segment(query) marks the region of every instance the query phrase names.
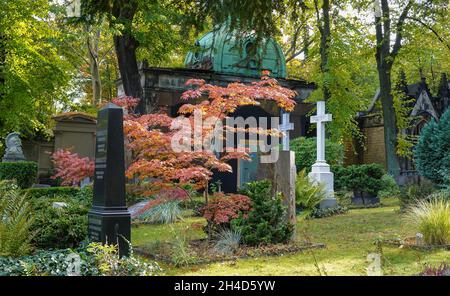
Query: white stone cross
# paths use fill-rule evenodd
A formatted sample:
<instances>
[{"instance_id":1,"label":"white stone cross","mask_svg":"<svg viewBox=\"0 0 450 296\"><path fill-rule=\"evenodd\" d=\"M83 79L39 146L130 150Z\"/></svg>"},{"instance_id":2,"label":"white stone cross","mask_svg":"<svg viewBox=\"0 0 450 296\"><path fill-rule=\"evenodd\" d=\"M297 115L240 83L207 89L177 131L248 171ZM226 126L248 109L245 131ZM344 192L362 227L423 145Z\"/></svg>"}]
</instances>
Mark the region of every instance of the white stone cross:
<instances>
[{"instance_id":1,"label":"white stone cross","mask_svg":"<svg viewBox=\"0 0 450 296\"><path fill-rule=\"evenodd\" d=\"M317 125L317 162L325 162L325 123L331 121L332 121L332 115L330 114L325 114L325 101L318 101L317 104L317 115L315 116L311 116L310 118L310 122L312 123L316 123Z\"/></svg>"},{"instance_id":2,"label":"white stone cross","mask_svg":"<svg viewBox=\"0 0 450 296\"><path fill-rule=\"evenodd\" d=\"M294 127L293 123L290 123L289 120L290 113L286 112L283 110L281 110L282 120L282 124L280 125L279 126L280 131L284 133L283 137L282 138L282 150L284 151L288 151L290 150L289 139L289 131L294 129Z\"/></svg>"}]
</instances>

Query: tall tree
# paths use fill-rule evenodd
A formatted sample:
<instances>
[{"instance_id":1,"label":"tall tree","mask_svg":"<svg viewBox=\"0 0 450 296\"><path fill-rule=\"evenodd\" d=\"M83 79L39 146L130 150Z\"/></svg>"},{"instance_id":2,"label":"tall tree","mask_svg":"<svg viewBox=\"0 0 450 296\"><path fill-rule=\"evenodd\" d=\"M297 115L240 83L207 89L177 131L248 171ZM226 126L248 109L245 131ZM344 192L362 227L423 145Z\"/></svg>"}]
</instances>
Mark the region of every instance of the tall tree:
<instances>
[{"instance_id":1,"label":"tall tree","mask_svg":"<svg viewBox=\"0 0 450 296\"><path fill-rule=\"evenodd\" d=\"M405 46L405 35L411 32L417 32L417 27L422 26L427 28L434 33L441 46L446 46L448 45L437 31L426 21L439 18L442 22L441 14L448 16L448 1L415 1L411 0L390 2L386 0L373 0L374 9L376 40L376 58L380 92L380 99L383 111L386 160L388 170L391 175L398 176L400 172L399 162L397 157L398 133L398 126L397 122L394 98L392 92L392 71L394 63L398 58L400 50ZM413 36L408 36L408 42L411 43L415 39L421 38L420 33ZM443 23L447 22L444 15ZM404 30L407 26L408 30Z\"/></svg>"},{"instance_id":2,"label":"tall tree","mask_svg":"<svg viewBox=\"0 0 450 296\"><path fill-rule=\"evenodd\" d=\"M13 130L29 135L47 131L51 115L55 112L57 104L65 100L65 91L68 84L71 67L59 54L55 44L60 37L59 32L51 30L49 23L53 22L49 2L43 0L31 1L0 1L0 109L0 137Z\"/></svg>"},{"instance_id":3,"label":"tall tree","mask_svg":"<svg viewBox=\"0 0 450 296\"><path fill-rule=\"evenodd\" d=\"M411 9L413 1L409 0L402 10L395 25L395 39L393 47L391 47L391 34L392 30L391 25L392 21L391 14L391 9L387 0L381 0L381 6L378 0L374 1L375 18L376 40L376 58L379 82L380 90L380 99L383 111L385 148L387 167L389 173L394 176L398 176L400 172L399 162L396 154L397 136L396 116L392 92L392 86L391 71L394 62L402 45L403 33L405 20Z\"/></svg>"}]
</instances>

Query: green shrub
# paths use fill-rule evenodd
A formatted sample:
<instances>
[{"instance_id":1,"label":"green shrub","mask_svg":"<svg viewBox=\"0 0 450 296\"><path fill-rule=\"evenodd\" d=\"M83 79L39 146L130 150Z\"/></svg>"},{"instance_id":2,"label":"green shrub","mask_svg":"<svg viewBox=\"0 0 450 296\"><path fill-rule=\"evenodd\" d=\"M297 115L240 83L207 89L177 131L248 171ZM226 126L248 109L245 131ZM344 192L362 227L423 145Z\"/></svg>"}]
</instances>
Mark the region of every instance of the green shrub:
<instances>
[{"instance_id":1,"label":"green shrub","mask_svg":"<svg viewBox=\"0 0 450 296\"><path fill-rule=\"evenodd\" d=\"M345 169L339 174L343 174L340 177L344 187L349 190L359 192L365 192L376 196L381 189L382 191L384 184L382 178L385 173L381 165L377 164L364 164L362 165L354 165L343 168Z\"/></svg>"},{"instance_id":2,"label":"green shrub","mask_svg":"<svg viewBox=\"0 0 450 296\"><path fill-rule=\"evenodd\" d=\"M430 200L423 200L419 201L414 205L409 208L406 217L408 222L416 226L418 231L423 234L425 242L434 245L443 245L450 244L450 203L446 200L434 198Z\"/></svg>"},{"instance_id":3,"label":"green shrub","mask_svg":"<svg viewBox=\"0 0 450 296\"><path fill-rule=\"evenodd\" d=\"M45 197L45 198L66 197L73 197L78 194L80 188L76 187L49 187L47 188L30 188L25 190L25 191L30 199L37 199Z\"/></svg>"},{"instance_id":4,"label":"green shrub","mask_svg":"<svg viewBox=\"0 0 450 296\"><path fill-rule=\"evenodd\" d=\"M326 193L322 184L317 184L310 181L306 173L305 168L297 174L295 188L296 200L296 204L298 208L306 219L312 212L320 203L326 196Z\"/></svg>"},{"instance_id":5,"label":"green shrub","mask_svg":"<svg viewBox=\"0 0 450 296\"><path fill-rule=\"evenodd\" d=\"M72 248L77 246L87 237L87 215L89 208L70 197L55 197L53 198L45 198L37 199L32 201L32 207L35 214L35 218L32 226L32 230L36 231L37 235L33 238L32 243L37 247L47 249ZM53 208L53 202L65 202L69 206L61 208Z\"/></svg>"},{"instance_id":6,"label":"green shrub","mask_svg":"<svg viewBox=\"0 0 450 296\"><path fill-rule=\"evenodd\" d=\"M331 166L331 172L332 170L334 177L334 187L335 191L340 191L345 189L345 181L346 169L344 166L340 165L333 165L335 166Z\"/></svg>"},{"instance_id":7,"label":"green shrub","mask_svg":"<svg viewBox=\"0 0 450 296\"><path fill-rule=\"evenodd\" d=\"M232 229L241 233L242 237L243 243L250 245L266 244L273 243L280 243L288 241L291 237L293 229L292 225L284 220L285 209L282 205L281 195L277 193L275 197L271 194L272 188L270 181L264 180L246 184L245 189L241 192L252 199L252 209L247 216L240 213L238 218L231 220Z\"/></svg>"},{"instance_id":8,"label":"green shrub","mask_svg":"<svg viewBox=\"0 0 450 296\"><path fill-rule=\"evenodd\" d=\"M37 175L37 164L34 162L4 162L0 164L0 180L16 180L17 184L20 188L29 188L36 181Z\"/></svg>"},{"instance_id":9,"label":"green shrub","mask_svg":"<svg viewBox=\"0 0 450 296\"><path fill-rule=\"evenodd\" d=\"M388 174L384 174L381 180L382 180L382 188L377 195L381 198L390 197L398 197L400 194L400 188L397 184L395 180L392 176Z\"/></svg>"},{"instance_id":10,"label":"green shrub","mask_svg":"<svg viewBox=\"0 0 450 296\"><path fill-rule=\"evenodd\" d=\"M33 219L32 211L25 195L21 192L17 186L10 182L1 181L0 184L0 256L20 256L29 252L31 247L30 242L33 237L33 233L31 230Z\"/></svg>"},{"instance_id":11,"label":"green shrub","mask_svg":"<svg viewBox=\"0 0 450 296\"><path fill-rule=\"evenodd\" d=\"M311 170L311 166L315 163L316 159L316 138L312 138L298 137L300 138L293 139L290 143L290 149L295 152L295 159L297 170L300 171L304 169L308 172ZM343 163L344 153L343 145L333 142L327 138L326 140L325 157L328 164L332 166L336 165L340 165Z\"/></svg>"},{"instance_id":12,"label":"green shrub","mask_svg":"<svg viewBox=\"0 0 450 296\"><path fill-rule=\"evenodd\" d=\"M440 118L439 122L436 122L434 118L423 128L420 134L419 140L414 150L414 158L416 167L420 175L425 177L434 182L439 184L446 183L450 183L450 132L450 107Z\"/></svg>"},{"instance_id":13,"label":"green shrub","mask_svg":"<svg viewBox=\"0 0 450 296\"><path fill-rule=\"evenodd\" d=\"M84 187L79 189L74 196L74 200L80 203L88 208L91 208L93 200L93 186L86 186Z\"/></svg>"}]
</instances>

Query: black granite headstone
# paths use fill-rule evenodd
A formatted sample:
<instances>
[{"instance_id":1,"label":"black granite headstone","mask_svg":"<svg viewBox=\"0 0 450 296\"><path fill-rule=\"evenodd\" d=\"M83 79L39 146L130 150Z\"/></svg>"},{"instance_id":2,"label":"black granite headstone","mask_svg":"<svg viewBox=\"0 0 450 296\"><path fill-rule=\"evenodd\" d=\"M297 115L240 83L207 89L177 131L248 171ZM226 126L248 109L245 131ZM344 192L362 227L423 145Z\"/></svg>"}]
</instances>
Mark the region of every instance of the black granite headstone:
<instances>
[{"instance_id":1,"label":"black granite headstone","mask_svg":"<svg viewBox=\"0 0 450 296\"><path fill-rule=\"evenodd\" d=\"M94 194L92 209L89 212L88 217L89 223L89 238L91 241L112 244L118 244L120 257L129 255L129 245L127 241L130 241L131 233L131 221L130 214L126 206L125 191L125 164L124 147L123 124L123 112L122 108L110 103L98 112L97 125L95 159Z\"/></svg>"}]
</instances>

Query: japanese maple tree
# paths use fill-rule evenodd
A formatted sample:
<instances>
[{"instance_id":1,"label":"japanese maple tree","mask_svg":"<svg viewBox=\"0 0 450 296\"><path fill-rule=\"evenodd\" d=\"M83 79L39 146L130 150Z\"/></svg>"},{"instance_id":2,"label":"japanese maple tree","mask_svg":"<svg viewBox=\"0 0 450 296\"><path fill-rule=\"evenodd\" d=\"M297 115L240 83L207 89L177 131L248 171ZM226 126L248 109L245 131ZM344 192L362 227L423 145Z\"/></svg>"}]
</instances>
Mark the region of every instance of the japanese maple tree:
<instances>
[{"instance_id":1,"label":"japanese maple tree","mask_svg":"<svg viewBox=\"0 0 450 296\"><path fill-rule=\"evenodd\" d=\"M76 153L74 153L67 149L60 149L55 152L51 155L51 159L54 165L56 173L51 177L55 179L59 177L62 181L61 185L66 185L70 186L79 184L83 179L94 176L94 161L86 157L81 157Z\"/></svg>"},{"instance_id":2,"label":"japanese maple tree","mask_svg":"<svg viewBox=\"0 0 450 296\"><path fill-rule=\"evenodd\" d=\"M114 99L113 103L122 106L128 111L124 119L124 126L127 148L131 150L134 159L127 170L126 174L129 179L135 178L139 180L144 195L154 194L164 189L176 187L181 188L187 184L197 189L205 188L207 182L211 179L214 170L222 172L231 172L233 168L226 162L231 159L249 159L247 151L225 150L219 154L207 149L189 149L185 151L174 151L172 144L172 137L179 132L182 127L173 124L176 119L171 117L163 112L143 115L135 115L134 110L138 103L137 99L128 97ZM203 123L210 118L215 118L219 121L223 121L239 107L249 105L260 105L259 100L267 100L275 102L278 106L289 112L293 110L296 104L293 99L296 93L292 90L280 86L276 80L269 77L269 73L265 71L260 81L249 84L234 82L225 87L208 84L202 79L190 79L185 84L192 87L183 93L181 99L186 101L191 100L196 102L183 104L179 109L179 115L187 121L194 131L194 114L201 117ZM182 140L194 148L196 141L193 134L189 134ZM203 140L215 128L202 126L201 135ZM256 133L274 133L274 131L257 129ZM223 131L231 129L224 125Z\"/></svg>"}]
</instances>

